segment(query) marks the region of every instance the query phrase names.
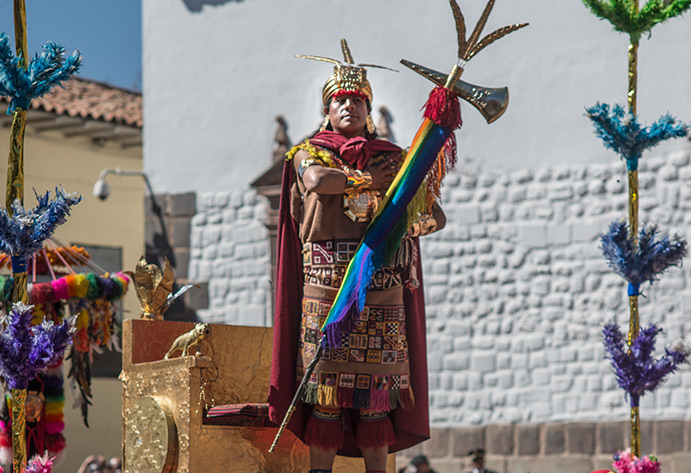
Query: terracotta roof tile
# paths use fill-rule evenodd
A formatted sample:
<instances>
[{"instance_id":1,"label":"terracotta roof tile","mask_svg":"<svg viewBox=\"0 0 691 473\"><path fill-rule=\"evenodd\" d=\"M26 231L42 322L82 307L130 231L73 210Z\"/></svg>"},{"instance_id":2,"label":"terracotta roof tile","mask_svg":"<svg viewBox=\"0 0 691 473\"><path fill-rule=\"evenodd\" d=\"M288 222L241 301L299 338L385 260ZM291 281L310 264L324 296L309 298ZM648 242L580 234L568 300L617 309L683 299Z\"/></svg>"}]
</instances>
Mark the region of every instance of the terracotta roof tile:
<instances>
[{"instance_id":1,"label":"terracotta roof tile","mask_svg":"<svg viewBox=\"0 0 691 473\"><path fill-rule=\"evenodd\" d=\"M103 83L81 78L74 77L59 87L55 87L51 93L32 101L32 109L41 110L58 114L98 120L131 126L142 127L143 122L142 113L142 94ZM2 99L6 102L7 98Z\"/></svg>"}]
</instances>

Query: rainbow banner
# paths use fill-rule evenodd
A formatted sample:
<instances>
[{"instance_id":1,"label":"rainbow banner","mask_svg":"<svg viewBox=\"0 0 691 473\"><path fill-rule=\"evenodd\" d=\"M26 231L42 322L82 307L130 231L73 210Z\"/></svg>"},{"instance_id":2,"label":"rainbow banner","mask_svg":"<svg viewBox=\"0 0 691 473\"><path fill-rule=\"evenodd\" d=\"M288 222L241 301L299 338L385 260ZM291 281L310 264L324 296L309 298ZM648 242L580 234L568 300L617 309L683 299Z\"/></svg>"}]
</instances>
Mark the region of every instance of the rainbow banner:
<instances>
[{"instance_id":1,"label":"rainbow banner","mask_svg":"<svg viewBox=\"0 0 691 473\"><path fill-rule=\"evenodd\" d=\"M407 225L401 225L402 220L409 221L408 207L437 159L442 148L453 132L452 127L442 127L429 118L425 118L413 141L401 167L367 229L347 269L342 283L327 317L321 328L325 334L328 346L338 346L340 342L340 334L350 321L349 314L359 313L364 308L367 291L372 275L384 262L384 254L394 252L388 246L393 245L397 248L407 229Z\"/></svg>"}]
</instances>

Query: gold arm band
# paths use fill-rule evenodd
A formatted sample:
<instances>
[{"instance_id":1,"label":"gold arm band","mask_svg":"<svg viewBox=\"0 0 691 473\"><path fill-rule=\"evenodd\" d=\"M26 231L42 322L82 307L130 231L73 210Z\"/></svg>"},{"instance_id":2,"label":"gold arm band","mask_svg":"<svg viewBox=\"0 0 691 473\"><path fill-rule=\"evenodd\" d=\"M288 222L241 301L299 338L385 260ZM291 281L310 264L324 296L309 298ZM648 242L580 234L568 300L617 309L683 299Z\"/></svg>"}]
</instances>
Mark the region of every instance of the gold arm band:
<instances>
[{"instance_id":1,"label":"gold arm band","mask_svg":"<svg viewBox=\"0 0 691 473\"><path fill-rule=\"evenodd\" d=\"M347 177L346 186L344 192L348 194L356 193L363 189L366 189L370 187L372 183L372 178L370 173L365 171L354 170L348 167L344 167L343 170Z\"/></svg>"},{"instance_id":2,"label":"gold arm band","mask_svg":"<svg viewBox=\"0 0 691 473\"><path fill-rule=\"evenodd\" d=\"M301 179L307 169L312 166L317 166L324 167L324 163L319 160L311 157L309 157L302 160L298 168L298 173Z\"/></svg>"}]
</instances>

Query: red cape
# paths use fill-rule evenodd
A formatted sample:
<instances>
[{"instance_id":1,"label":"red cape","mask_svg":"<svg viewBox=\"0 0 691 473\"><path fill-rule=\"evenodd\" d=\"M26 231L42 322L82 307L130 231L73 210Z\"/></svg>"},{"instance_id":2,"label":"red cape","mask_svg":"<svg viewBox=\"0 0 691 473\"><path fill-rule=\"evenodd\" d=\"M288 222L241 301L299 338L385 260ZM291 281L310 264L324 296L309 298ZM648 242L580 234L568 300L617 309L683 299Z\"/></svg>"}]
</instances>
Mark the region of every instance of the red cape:
<instances>
[{"instance_id":1,"label":"red cape","mask_svg":"<svg viewBox=\"0 0 691 473\"><path fill-rule=\"evenodd\" d=\"M280 425L296 391L299 382L296 378L296 366L298 355L303 290L302 255L302 246L299 239L297 222L291 217L290 202L290 190L295 178L292 162L285 162L279 212L276 285L276 299L271 377L269 395L269 416L273 422ZM421 264L417 264L417 277L421 285L414 293L404 289L404 300L410 365L411 383L415 399L415 407L406 411L395 409L391 414L396 440L389 452L394 452L409 448L429 438L428 387L426 355L426 331ZM304 442L304 428L312 407L299 401L297 407L287 427ZM355 436L353 430L347 430L345 434L346 444L337 454L345 456L361 456L360 450L355 445ZM345 415L357 415L357 413L346 413ZM404 273L404 280L408 279Z\"/></svg>"}]
</instances>

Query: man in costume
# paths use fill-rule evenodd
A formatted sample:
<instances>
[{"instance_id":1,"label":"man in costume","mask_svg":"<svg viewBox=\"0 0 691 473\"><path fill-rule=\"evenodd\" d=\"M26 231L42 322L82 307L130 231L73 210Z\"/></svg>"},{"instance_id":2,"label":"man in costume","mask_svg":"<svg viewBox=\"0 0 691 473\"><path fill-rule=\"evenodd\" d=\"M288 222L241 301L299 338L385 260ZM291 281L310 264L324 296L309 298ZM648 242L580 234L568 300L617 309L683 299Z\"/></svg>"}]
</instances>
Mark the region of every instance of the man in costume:
<instances>
[{"instance_id":1,"label":"man in costume","mask_svg":"<svg viewBox=\"0 0 691 473\"><path fill-rule=\"evenodd\" d=\"M320 131L288 152L284 170L279 222L275 329L270 396L270 418L277 423L281 422L306 366L314 358L321 335L320 330L340 285L347 266L379 203L402 161L402 150L394 144L377 139L371 118L372 90L363 67L354 65L347 43L341 40L345 63L326 58L307 57L335 64L334 73L323 87L324 122ZM336 454L364 457L367 473L385 472L388 453L411 447L429 437L424 308L417 237L444 226L444 216L436 204L429 206L429 212L413 225L391 262L376 271L371 281L364 310L354 315L351 327L340 334L339 346L327 346L308 383L288 428L310 446L311 473L330 472Z\"/></svg>"}]
</instances>

